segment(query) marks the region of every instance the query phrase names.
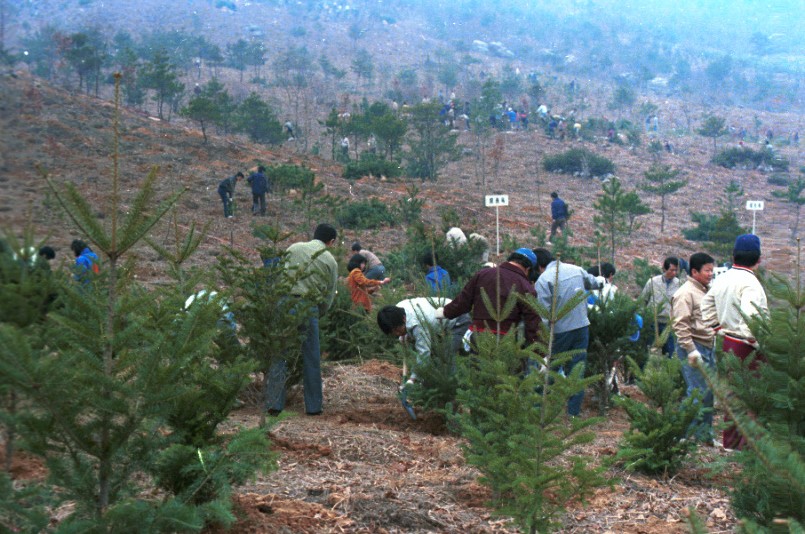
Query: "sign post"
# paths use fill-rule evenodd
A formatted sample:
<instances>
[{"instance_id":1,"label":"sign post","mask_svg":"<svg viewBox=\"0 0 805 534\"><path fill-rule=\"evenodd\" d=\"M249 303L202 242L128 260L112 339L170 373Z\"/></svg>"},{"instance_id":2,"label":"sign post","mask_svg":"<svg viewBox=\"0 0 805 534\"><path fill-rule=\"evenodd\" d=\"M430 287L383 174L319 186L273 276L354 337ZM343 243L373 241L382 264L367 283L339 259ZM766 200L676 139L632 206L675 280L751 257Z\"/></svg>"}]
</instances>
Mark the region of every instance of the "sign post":
<instances>
[{"instance_id":1,"label":"sign post","mask_svg":"<svg viewBox=\"0 0 805 534\"><path fill-rule=\"evenodd\" d=\"M752 211L753 215L752 234L756 234L756 212L764 210L764 201L747 201L746 205L746 209Z\"/></svg>"},{"instance_id":2,"label":"sign post","mask_svg":"<svg viewBox=\"0 0 805 534\"><path fill-rule=\"evenodd\" d=\"M509 205L509 200L508 195L498 194L500 195L485 195L485 207L495 207L496 211L496 255L499 256L500 254L499 220L499 207Z\"/></svg>"}]
</instances>

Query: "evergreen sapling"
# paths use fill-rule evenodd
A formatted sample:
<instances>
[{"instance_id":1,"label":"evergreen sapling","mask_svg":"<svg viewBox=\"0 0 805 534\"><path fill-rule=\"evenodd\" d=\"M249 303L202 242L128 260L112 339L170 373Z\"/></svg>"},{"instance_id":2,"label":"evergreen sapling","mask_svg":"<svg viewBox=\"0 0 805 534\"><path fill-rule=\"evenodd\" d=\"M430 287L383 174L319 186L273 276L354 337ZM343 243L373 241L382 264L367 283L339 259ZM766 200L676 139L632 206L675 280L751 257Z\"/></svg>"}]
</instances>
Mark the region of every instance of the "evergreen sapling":
<instances>
[{"instance_id":1,"label":"evergreen sapling","mask_svg":"<svg viewBox=\"0 0 805 534\"><path fill-rule=\"evenodd\" d=\"M699 413L699 393L686 398L684 386L680 384L681 366L678 358L650 357L643 370L630 358L630 363L640 389L647 396L647 403L624 396L618 398L615 403L624 408L630 419L630 428L624 435L615 459L623 463L630 470L636 470L650 475L657 474L674 475L687 455L695 449L695 442L689 438L690 427Z\"/></svg>"},{"instance_id":2,"label":"evergreen sapling","mask_svg":"<svg viewBox=\"0 0 805 534\"><path fill-rule=\"evenodd\" d=\"M595 466L590 458L568 452L575 446L590 442L594 435L586 430L601 420L597 419L568 418L566 414L567 400L600 377L583 378L584 365L577 365L568 377L557 370L572 357L572 352L549 357L555 321L581 301L572 301L552 316L530 294L525 301L543 317L550 317L550 329L543 329L542 336L548 343L540 342L522 348L513 331L504 336L487 333L475 334L475 354L459 361L458 400L460 409L452 418L468 441L465 448L467 461L482 471L481 481L492 489L491 505L498 515L511 516L520 528L531 533L548 531L558 526L557 518L568 503L583 499L595 487L605 483L601 467ZM501 309L500 317L506 316L519 296L513 295ZM488 309L495 310L487 296L485 300Z\"/></svg>"}]
</instances>

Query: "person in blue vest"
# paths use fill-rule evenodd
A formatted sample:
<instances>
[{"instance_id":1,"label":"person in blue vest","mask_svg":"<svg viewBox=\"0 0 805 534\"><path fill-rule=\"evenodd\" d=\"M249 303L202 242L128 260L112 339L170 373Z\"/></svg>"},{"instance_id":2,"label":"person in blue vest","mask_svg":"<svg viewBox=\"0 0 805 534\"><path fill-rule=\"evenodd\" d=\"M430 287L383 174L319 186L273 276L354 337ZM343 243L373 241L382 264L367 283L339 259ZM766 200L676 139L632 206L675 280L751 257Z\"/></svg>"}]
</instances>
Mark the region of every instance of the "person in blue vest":
<instances>
[{"instance_id":1,"label":"person in blue vest","mask_svg":"<svg viewBox=\"0 0 805 534\"><path fill-rule=\"evenodd\" d=\"M550 235L548 244L551 244L551 242L555 237L557 230L561 230L564 236L565 228L568 217L568 210L567 205L559 196L555 191L550 194L552 199L551 206L551 212L552 222Z\"/></svg>"},{"instance_id":2,"label":"person in blue vest","mask_svg":"<svg viewBox=\"0 0 805 534\"><path fill-rule=\"evenodd\" d=\"M251 187L253 203L252 206L252 214L257 216L258 212L262 216L266 216L266 193L268 192L269 186L267 178L265 174L265 167L261 165L257 167L257 172L251 173L247 180Z\"/></svg>"},{"instance_id":3,"label":"person in blue vest","mask_svg":"<svg viewBox=\"0 0 805 534\"><path fill-rule=\"evenodd\" d=\"M422 262L426 270L425 278L431 289L432 295L444 294L450 287L452 283L449 273L444 269L438 265L438 259L434 253L428 252L423 257Z\"/></svg>"},{"instance_id":4,"label":"person in blue vest","mask_svg":"<svg viewBox=\"0 0 805 534\"><path fill-rule=\"evenodd\" d=\"M89 283L91 274L98 274L100 271L98 261L98 257L84 241L76 239L71 242L71 249L75 256L75 272L74 276L75 280L84 283Z\"/></svg>"}]
</instances>

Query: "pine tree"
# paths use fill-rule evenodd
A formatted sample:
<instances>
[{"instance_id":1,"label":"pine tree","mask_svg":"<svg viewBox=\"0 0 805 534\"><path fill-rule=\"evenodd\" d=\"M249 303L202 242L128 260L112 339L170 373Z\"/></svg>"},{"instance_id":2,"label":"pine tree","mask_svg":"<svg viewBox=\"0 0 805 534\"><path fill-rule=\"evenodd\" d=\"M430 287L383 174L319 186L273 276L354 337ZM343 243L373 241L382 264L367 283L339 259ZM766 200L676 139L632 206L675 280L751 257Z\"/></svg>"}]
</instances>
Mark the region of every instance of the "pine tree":
<instances>
[{"instance_id":1,"label":"pine tree","mask_svg":"<svg viewBox=\"0 0 805 534\"><path fill-rule=\"evenodd\" d=\"M633 201L628 197L629 193L623 189L621 182L617 177L613 177L602 184L602 192L597 198L594 203L596 214L593 219L596 226L608 239L612 262L615 262L617 245L622 237L627 234L631 225L629 211L633 205Z\"/></svg>"},{"instance_id":2,"label":"pine tree","mask_svg":"<svg viewBox=\"0 0 805 534\"><path fill-rule=\"evenodd\" d=\"M644 174L646 181L641 187L645 191L660 197L661 205L661 222L660 233L664 235L664 228L667 197L675 193L687 184L687 180L675 180L681 172L679 169L673 169L667 165L663 165L655 164L648 170Z\"/></svg>"},{"instance_id":3,"label":"pine tree","mask_svg":"<svg viewBox=\"0 0 805 534\"><path fill-rule=\"evenodd\" d=\"M648 402L644 402L627 397L619 397L616 402L625 409L630 418L630 429L624 435L615 459L624 463L627 469L653 474L662 473L667 476L674 474L679 468L683 459L695 448L695 441L687 439L690 426L699 413L698 396L685 397L685 384L680 383L681 367L678 358L651 357L643 370L631 359L631 366L641 391L646 395Z\"/></svg>"},{"instance_id":4,"label":"pine tree","mask_svg":"<svg viewBox=\"0 0 805 534\"><path fill-rule=\"evenodd\" d=\"M713 154L715 155L717 149L716 140L727 133L726 121L723 117L713 116L712 115L706 117L703 122L701 127L696 130L697 133L705 137L709 137L713 139Z\"/></svg>"},{"instance_id":5,"label":"pine tree","mask_svg":"<svg viewBox=\"0 0 805 534\"><path fill-rule=\"evenodd\" d=\"M763 281L772 303L768 317L755 317L749 324L759 344L758 353L763 357L755 371L750 369L752 357L743 362L730 353L718 359L718 375L725 382L717 381L714 392L747 440L748 449L737 457L743 468L733 491L732 503L738 516L747 518L764 530L787 531L797 522L801 526L805 521L805 358L802 351L805 343L805 292L801 286L801 274L798 260L794 284L774 273Z\"/></svg>"},{"instance_id":6,"label":"pine tree","mask_svg":"<svg viewBox=\"0 0 805 534\"><path fill-rule=\"evenodd\" d=\"M151 61L146 64L141 74L141 78L144 88L151 89L155 92L153 99L157 104L157 112L160 119L164 119L164 104L171 101L177 95L184 91L184 85L179 81L175 66L171 62L165 49L160 49L155 51Z\"/></svg>"},{"instance_id":7,"label":"pine tree","mask_svg":"<svg viewBox=\"0 0 805 534\"><path fill-rule=\"evenodd\" d=\"M602 377L592 385L598 399L599 410L602 415L609 409L613 378L612 371L617 360L623 358L625 353L632 348L633 342L628 339L637 327L633 320L638 305L627 296L621 293L614 293L610 298L600 301L588 311L589 324L589 340L587 366L587 373Z\"/></svg>"},{"instance_id":8,"label":"pine tree","mask_svg":"<svg viewBox=\"0 0 805 534\"><path fill-rule=\"evenodd\" d=\"M439 116L440 103L423 103L412 108L410 123L412 129L408 141L411 150L407 155L408 163L406 172L409 176L426 180L435 181L441 168L450 161L454 161L460 158L460 152L457 146L457 137L449 132L449 128L442 123Z\"/></svg>"},{"instance_id":9,"label":"pine tree","mask_svg":"<svg viewBox=\"0 0 805 534\"><path fill-rule=\"evenodd\" d=\"M300 274L291 274L282 268L285 251L278 244L291 237L277 228L266 225L255 228L255 235L269 242L259 249L265 266L255 267L252 260L232 248L229 256L222 259L219 271L225 285L234 288L235 305L234 312L241 327L241 334L249 340L244 350L246 355L265 376L274 361L284 360L288 368L288 385L296 383L301 379L302 362L300 357L303 338L299 328L307 319L307 309L297 309L297 300L288 297ZM260 406L265 409L263 401Z\"/></svg>"},{"instance_id":10,"label":"pine tree","mask_svg":"<svg viewBox=\"0 0 805 534\"><path fill-rule=\"evenodd\" d=\"M573 446L590 442L594 436L587 429L599 419L566 418L567 399L600 377L582 378L583 366L577 365L569 377L557 371L573 354L549 356L553 337L551 330L542 329L544 342L522 348L513 332L503 337L486 333L476 334L476 353L460 361L457 398L462 408L452 418L468 441L466 448L467 461L482 471L481 481L492 489L491 505L497 514L513 517L518 526L529 533L545 532L558 526L556 519L569 502L584 498L594 487L604 483L601 467L594 466L589 458L568 453ZM552 316L530 295L525 301L544 317L551 317L550 325L581 301L573 300ZM502 307L501 316L506 316L514 305L514 296ZM487 297L485 301L488 309L495 309Z\"/></svg>"},{"instance_id":11,"label":"pine tree","mask_svg":"<svg viewBox=\"0 0 805 534\"><path fill-rule=\"evenodd\" d=\"M233 116L233 124L236 131L246 133L253 142L272 144L280 144L285 138L282 132L282 126L277 119L274 111L257 93L253 92L235 109Z\"/></svg>"},{"instance_id":12,"label":"pine tree","mask_svg":"<svg viewBox=\"0 0 805 534\"><path fill-rule=\"evenodd\" d=\"M800 177L790 183L785 191L773 191L771 194L794 207L795 215L795 221L791 231L791 237L792 241L796 240L800 219L801 209L805 202L805 197L801 196L805 188L805 178ZM805 176L805 166L800 170Z\"/></svg>"},{"instance_id":13,"label":"pine tree","mask_svg":"<svg viewBox=\"0 0 805 534\"><path fill-rule=\"evenodd\" d=\"M0 326L0 380L24 396L26 409L14 418L29 450L44 459L48 468L48 485L58 488L57 501L75 501L75 510L60 526L67 531L97 532L128 531L198 531L207 523L232 524L230 486L242 483L257 471L267 469L272 459L264 433L259 428L223 438L214 429L234 404L234 396L249 374L239 361L229 366L214 343L220 311L217 306L198 306L182 311L186 287L162 287L158 298L134 279L134 260L127 257L182 195L180 191L158 202L155 194L156 168L148 175L122 215L117 149L115 144L110 201L104 223L95 218L95 211L71 183L62 189L47 176L48 187L103 260L101 273L84 282L63 285L59 310L48 315L44 331L45 347L8 326ZM147 484L155 483L160 491L154 492ZM114 140L119 139L116 117ZM115 100L119 103L119 76Z\"/></svg>"},{"instance_id":14,"label":"pine tree","mask_svg":"<svg viewBox=\"0 0 805 534\"><path fill-rule=\"evenodd\" d=\"M34 241L31 222L20 241L14 235L6 235L0 242L0 323L19 334L25 336L42 347L44 343L43 324L49 311L55 306L58 294L59 276L53 274L46 260L37 256L37 252L42 244ZM10 472L14 454L16 434L14 419L17 411L18 394L16 389L0 380L0 391L2 391L2 409L0 413L5 429L5 471Z\"/></svg>"}]
</instances>

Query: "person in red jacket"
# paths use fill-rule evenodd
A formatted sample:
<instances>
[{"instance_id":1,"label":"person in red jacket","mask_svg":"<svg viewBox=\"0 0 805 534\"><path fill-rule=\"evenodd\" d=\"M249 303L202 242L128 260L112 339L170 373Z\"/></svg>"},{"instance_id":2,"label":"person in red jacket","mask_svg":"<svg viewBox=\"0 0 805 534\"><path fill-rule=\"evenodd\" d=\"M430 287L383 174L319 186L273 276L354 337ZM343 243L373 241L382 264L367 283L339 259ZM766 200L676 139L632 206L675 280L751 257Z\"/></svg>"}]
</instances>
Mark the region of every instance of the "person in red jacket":
<instances>
[{"instance_id":1,"label":"person in red jacket","mask_svg":"<svg viewBox=\"0 0 805 534\"><path fill-rule=\"evenodd\" d=\"M471 313L472 323L469 329L473 332L489 332L503 336L523 322L525 329L525 342L529 345L538 339L541 319L535 310L526 303L519 299L508 315L499 321L495 319L502 311L511 295L515 294L536 296L534 285L529 279L529 274L537 267L537 258L533 251L527 248L520 248L509 255L507 261L496 267L485 268L476 273L467 283L456 298L442 309L437 310L437 317L441 314L444 318L453 319L465 313ZM483 298L484 292L488 297L490 302L495 306L495 310L488 310Z\"/></svg>"},{"instance_id":2,"label":"person in red jacket","mask_svg":"<svg viewBox=\"0 0 805 534\"><path fill-rule=\"evenodd\" d=\"M367 263L367 258L360 254L354 254L349 261L347 268L349 272L346 280L346 284L350 290L353 303L362 306L368 313L371 309L371 303L370 294L376 292L379 287L389 282L391 278L387 278L380 280L373 280L366 277L364 273Z\"/></svg>"}]
</instances>

